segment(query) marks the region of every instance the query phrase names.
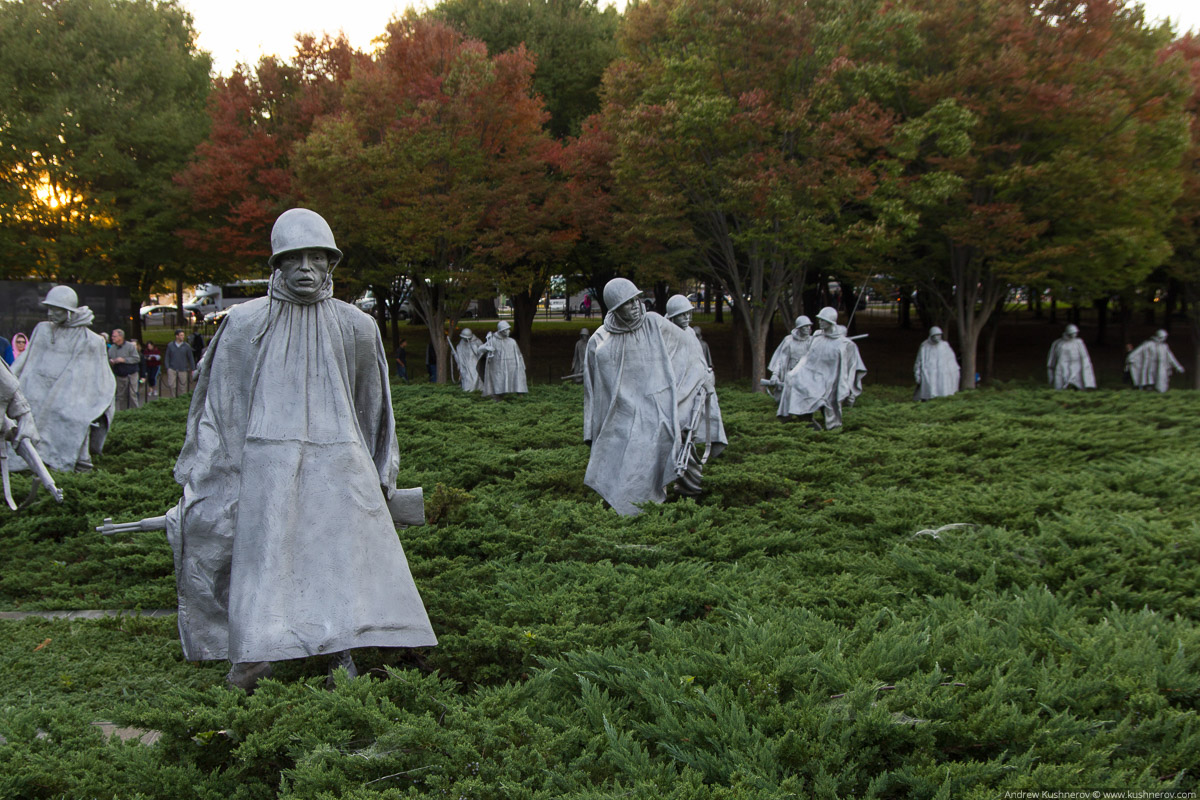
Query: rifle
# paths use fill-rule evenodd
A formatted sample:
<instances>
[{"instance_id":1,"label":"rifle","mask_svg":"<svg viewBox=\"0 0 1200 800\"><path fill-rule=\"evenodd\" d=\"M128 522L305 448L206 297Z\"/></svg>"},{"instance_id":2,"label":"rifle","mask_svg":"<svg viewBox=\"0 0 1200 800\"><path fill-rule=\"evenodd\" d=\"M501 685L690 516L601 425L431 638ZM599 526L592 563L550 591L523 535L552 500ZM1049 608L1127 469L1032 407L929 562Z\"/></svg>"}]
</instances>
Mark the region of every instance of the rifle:
<instances>
[{"instance_id":1,"label":"rifle","mask_svg":"<svg viewBox=\"0 0 1200 800\"><path fill-rule=\"evenodd\" d=\"M12 510L17 510L17 505L14 500L11 493L7 446L4 441L0 440L0 481L2 481L3 491L4 497L7 504Z\"/></svg>"},{"instance_id":2,"label":"rifle","mask_svg":"<svg viewBox=\"0 0 1200 800\"><path fill-rule=\"evenodd\" d=\"M456 351L448 335L446 335L445 340L448 346L451 358L451 365L452 369L450 374L451 382L455 382L453 379L453 367L457 367L460 376L459 381L461 381L461 377L464 373L462 365L459 363Z\"/></svg>"},{"instance_id":3,"label":"rifle","mask_svg":"<svg viewBox=\"0 0 1200 800\"><path fill-rule=\"evenodd\" d=\"M114 524L112 518L105 518L102 526L98 526L96 530L106 536L126 532L144 532L166 530L168 518L164 515L155 517L143 519L135 522Z\"/></svg>"},{"instance_id":4,"label":"rifle","mask_svg":"<svg viewBox=\"0 0 1200 800\"><path fill-rule=\"evenodd\" d=\"M395 489L390 499L386 501L391 518L395 524L406 526L425 525L425 519L422 487L409 489ZM103 524L95 529L106 536L120 533L165 531L167 527L167 516L163 515L126 523L114 523L112 518L105 518Z\"/></svg>"},{"instance_id":5,"label":"rifle","mask_svg":"<svg viewBox=\"0 0 1200 800\"><path fill-rule=\"evenodd\" d=\"M712 392L706 391L703 400L696 404L684 440L675 464L677 475L682 475L686 472L697 426L698 426L702 414L705 420L706 430L706 437L705 449L699 463L702 467L707 461L712 448L711 435L711 420L710 409Z\"/></svg>"},{"instance_id":6,"label":"rifle","mask_svg":"<svg viewBox=\"0 0 1200 800\"><path fill-rule=\"evenodd\" d=\"M56 485L50 473L31 442L27 439L21 441L16 450L28 464L40 482L55 499L59 503L63 503L63 492ZM36 482L30 495L36 492Z\"/></svg>"},{"instance_id":7,"label":"rifle","mask_svg":"<svg viewBox=\"0 0 1200 800\"><path fill-rule=\"evenodd\" d=\"M16 451L26 462L34 474L35 479L32 483L30 492L20 507L27 506L35 498L39 482L46 488L58 503L63 503L63 493L56 484L32 443L27 439L22 439L16 447ZM18 510L18 506L13 499L11 491L7 444L0 438L0 478L2 482L5 501L11 509Z\"/></svg>"},{"instance_id":8,"label":"rifle","mask_svg":"<svg viewBox=\"0 0 1200 800\"><path fill-rule=\"evenodd\" d=\"M848 332L859 304L867 288L871 279L870 275L864 280L864 285L856 297L856 302L854 307L852 310L846 326Z\"/></svg>"}]
</instances>

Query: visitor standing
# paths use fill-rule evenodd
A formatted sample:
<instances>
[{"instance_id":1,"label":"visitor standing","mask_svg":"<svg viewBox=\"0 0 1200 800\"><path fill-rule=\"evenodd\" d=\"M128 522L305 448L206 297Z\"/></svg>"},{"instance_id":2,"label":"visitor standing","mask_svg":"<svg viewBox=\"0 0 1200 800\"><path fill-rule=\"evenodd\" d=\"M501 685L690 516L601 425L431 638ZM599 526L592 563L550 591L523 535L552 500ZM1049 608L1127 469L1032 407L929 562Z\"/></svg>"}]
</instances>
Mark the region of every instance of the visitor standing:
<instances>
[{"instance_id":1,"label":"visitor standing","mask_svg":"<svg viewBox=\"0 0 1200 800\"><path fill-rule=\"evenodd\" d=\"M161 395L163 398L180 396L189 392L189 378L196 369L197 365L192 348L185 340L186 336L184 329L176 329L175 338L167 347L163 357L163 365L167 371Z\"/></svg>"},{"instance_id":2,"label":"visitor standing","mask_svg":"<svg viewBox=\"0 0 1200 800\"><path fill-rule=\"evenodd\" d=\"M125 339L125 332L121 329L113 329L112 334L112 345L108 350L109 362L116 379L114 404L117 411L140 407L138 388L140 356L134 343Z\"/></svg>"},{"instance_id":3,"label":"visitor standing","mask_svg":"<svg viewBox=\"0 0 1200 800\"><path fill-rule=\"evenodd\" d=\"M157 397L157 379L160 372L162 359L162 351L151 341L147 341L142 354L142 361L147 389L147 398Z\"/></svg>"}]
</instances>

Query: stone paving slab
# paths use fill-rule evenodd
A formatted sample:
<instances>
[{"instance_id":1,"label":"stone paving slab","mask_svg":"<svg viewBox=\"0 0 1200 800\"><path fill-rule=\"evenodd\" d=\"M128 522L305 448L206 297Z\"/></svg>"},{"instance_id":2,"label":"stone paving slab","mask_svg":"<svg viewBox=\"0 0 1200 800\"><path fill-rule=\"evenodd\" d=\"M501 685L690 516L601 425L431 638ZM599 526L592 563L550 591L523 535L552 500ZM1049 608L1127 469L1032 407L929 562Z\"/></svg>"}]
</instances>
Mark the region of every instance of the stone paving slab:
<instances>
[{"instance_id":1,"label":"stone paving slab","mask_svg":"<svg viewBox=\"0 0 1200 800\"><path fill-rule=\"evenodd\" d=\"M98 610L71 610L19 612L15 611L0 611L0 620L12 620L17 621L32 618L55 619L96 619L121 616L163 617L177 614L176 609L125 610L115 609L100 609Z\"/></svg>"}]
</instances>

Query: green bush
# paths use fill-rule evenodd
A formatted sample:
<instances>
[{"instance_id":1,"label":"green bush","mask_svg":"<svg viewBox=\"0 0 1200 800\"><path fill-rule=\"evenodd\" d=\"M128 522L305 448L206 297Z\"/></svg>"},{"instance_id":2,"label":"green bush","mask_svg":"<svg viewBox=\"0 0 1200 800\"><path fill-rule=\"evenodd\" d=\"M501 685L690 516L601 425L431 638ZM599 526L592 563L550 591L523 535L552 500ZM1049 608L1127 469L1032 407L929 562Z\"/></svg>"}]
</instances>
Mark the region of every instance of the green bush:
<instances>
[{"instance_id":1,"label":"green bush","mask_svg":"<svg viewBox=\"0 0 1200 800\"><path fill-rule=\"evenodd\" d=\"M402 484L425 486L429 525L399 532L441 643L415 652L365 650L356 657L366 677L325 691L323 659L285 662L252 698L224 687L225 663L188 664L180 655L174 618L124 616L94 621L33 619L0 623L0 798L602 798L773 798L777 797L994 798L1014 790L1191 789L1200 741L1200 601L1200 459L1192 393L1052 392L1020 388L982 390L918 406L904 389L872 388L834 433L778 422L767 398L727 387L721 395L731 447L706 468L704 496L651 507L635 519L617 517L581 482L589 453L581 440L581 389L575 385L534 386L529 396L495 404L445 386L395 386ZM104 537L93 530L107 515L122 520L161 514L179 498L170 470L181 443L187 402L180 398L119 415L95 473L61 476L68 502L0 517L0 605L12 610L173 608L171 553L160 533ZM162 733L153 746L103 740L99 719Z\"/></svg>"}]
</instances>

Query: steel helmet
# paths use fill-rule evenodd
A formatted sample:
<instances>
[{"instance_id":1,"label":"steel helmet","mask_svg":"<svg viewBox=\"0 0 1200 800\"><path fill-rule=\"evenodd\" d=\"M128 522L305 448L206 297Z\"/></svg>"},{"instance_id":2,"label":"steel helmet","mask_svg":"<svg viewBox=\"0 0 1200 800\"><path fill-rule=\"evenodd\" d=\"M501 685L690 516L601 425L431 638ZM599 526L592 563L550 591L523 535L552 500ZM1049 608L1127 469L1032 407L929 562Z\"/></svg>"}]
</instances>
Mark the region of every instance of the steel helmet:
<instances>
[{"instance_id":1,"label":"steel helmet","mask_svg":"<svg viewBox=\"0 0 1200 800\"><path fill-rule=\"evenodd\" d=\"M1065 329L1065 333L1070 334L1079 334L1079 329L1076 325L1072 324L1068 324Z\"/></svg>"},{"instance_id":2,"label":"steel helmet","mask_svg":"<svg viewBox=\"0 0 1200 800\"><path fill-rule=\"evenodd\" d=\"M693 310L693 306L686 296L680 294L676 294L669 298L666 305L666 317L671 318Z\"/></svg>"},{"instance_id":3,"label":"steel helmet","mask_svg":"<svg viewBox=\"0 0 1200 800\"><path fill-rule=\"evenodd\" d=\"M586 327L581 329L580 334L582 336L587 336L591 333L589 331Z\"/></svg>"},{"instance_id":4,"label":"steel helmet","mask_svg":"<svg viewBox=\"0 0 1200 800\"><path fill-rule=\"evenodd\" d=\"M333 234L326 220L314 211L301 208L292 208L280 215L272 228L271 237L272 254L267 262L269 266L274 267L281 256L287 253L307 249L324 249L330 253L330 270L334 267L342 257L342 253L336 246Z\"/></svg>"},{"instance_id":5,"label":"steel helmet","mask_svg":"<svg viewBox=\"0 0 1200 800\"><path fill-rule=\"evenodd\" d=\"M605 305L611 310L617 308L625 303L641 294L633 282L624 278L614 278L607 283L603 290L603 297Z\"/></svg>"},{"instance_id":6,"label":"steel helmet","mask_svg":"<svg viewBox=\"0 0 1200 800\"><path fill-rule=\"evenodd\" d=\"M795 319L794 328L797 328L807 326L811 328L813 324L811 320L806 315L801 315Z\"/></svg>"},{"instance_id":7,"label":"steel helmet","mask_svg":"<svg viewBox=\"0 0 1200 800\"><path fill-rule=\"evenodd\" d=\"M943 330L938 326L932 326L929 330L929 336L938 335L943 335Z\"/></svg>"},{"instance_id":8,"label":"steel helmet","mask_svg":"<svg viewBox=\"0 0 1200 800\"><path fill-rule=\"evenodd\" d=\"M52 288L41 303L43 305L55 307L71 311L78 309L78 298L76 292L68 286L59 285Z\"/></svg>"},{"instance_id":9,"label":"steel helmet","mask_svg":"<svg viewBox=\"0 0 1200 800\"><path fill-rule=\"evenodd\" d=\"M831 307L824 307L818 312L817 317L819 320L823 320L832 324L836 324L838 315L836 310Z\"/></svg>"},{"instance_id":10,"label":"steel helmet","mask_svg":"<svg viewBox=\"0 0 1200 800\"><path fill-rule=\"evenodd\" d=\"M468 328L463 328L460 333L460 339L466 340L470 340L474 338L472 331Z\"/></svg>"},{"instance_id":11,"label":"steel helmet","mask_svg":"<svg viewBox=\"0 0 1200 800\"><path fill-rule=\"evenodd\" d=\"M510 330L511 326L507 321L502 321L498 322L497 329L497 333L504 331Z\"/></svg>"}]
</instances>

